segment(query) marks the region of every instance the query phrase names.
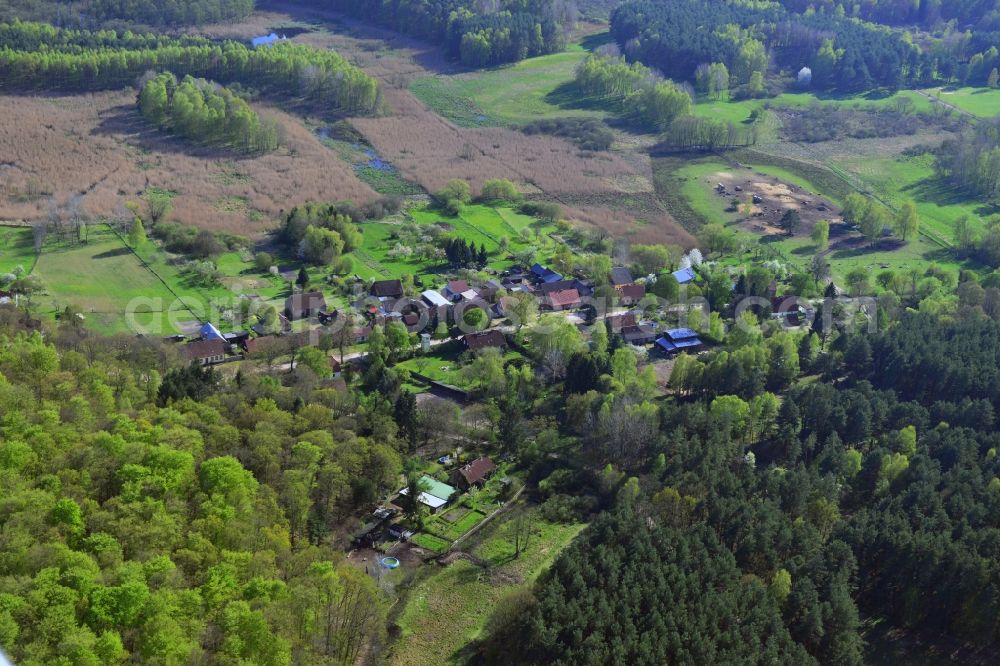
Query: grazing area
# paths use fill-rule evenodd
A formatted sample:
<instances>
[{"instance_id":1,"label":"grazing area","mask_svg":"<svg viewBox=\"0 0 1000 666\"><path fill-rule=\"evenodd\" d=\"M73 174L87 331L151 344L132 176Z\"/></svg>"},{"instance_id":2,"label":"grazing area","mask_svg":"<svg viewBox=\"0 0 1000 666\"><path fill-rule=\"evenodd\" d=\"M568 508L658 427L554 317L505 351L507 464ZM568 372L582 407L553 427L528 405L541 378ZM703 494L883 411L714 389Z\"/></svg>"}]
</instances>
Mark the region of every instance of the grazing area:
<instances>
[{"instance_id":1,"label":"grazing area","mask_svg":"<svg viewBox=\"0 0 1000 666\"><path fill-rule=\"evenodd\" d=\"M479 127L497 125L517 125L541 118L566 117L605 117L607 112L575 90L573 82L575 70L588 54L578 43L563 52L527 59L515 64L475 73L446 75L416 79L409 86L418 99L440 115L461 127Z\"/></svg>"}]
</instances>

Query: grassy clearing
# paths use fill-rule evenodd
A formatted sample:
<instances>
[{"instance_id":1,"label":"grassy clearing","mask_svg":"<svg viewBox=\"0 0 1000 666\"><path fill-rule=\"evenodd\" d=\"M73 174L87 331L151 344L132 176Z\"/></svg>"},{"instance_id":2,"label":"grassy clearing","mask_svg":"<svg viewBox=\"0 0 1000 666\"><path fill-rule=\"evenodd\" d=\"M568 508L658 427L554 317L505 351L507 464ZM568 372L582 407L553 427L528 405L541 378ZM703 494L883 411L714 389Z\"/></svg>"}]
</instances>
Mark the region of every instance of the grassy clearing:
<instances>
[{"instance_id":1,"label":"grassy clearing","mask_svg":"<svg viewBox=\"0 0 1000 666\"><path fill-rule=\"evenodd\" d=\"M457 662L460 649L480 632L496 602L510 590L531 584L582 529L584 525L562 525L539 521L535 523L535 532L527 548L518 559L513 559L514 550L510 518L509 514L486 526L475 538L480 541L471 552L492 564L489 571L467 560L461 560L433 572L410 590L397 621L402 635L393 648L389 663L411 666Z\"/></svg>"},{"instance_id":2,"label":"grassy clearing","mask_svg":"<svg viewBox=\"0 0 1000 666\"><path fill-rule=\"evenodd\" d=\"M417 97L440 115L463 127L479 127L509 124L521 124L540 118L576 116L601 118L608 114L578 92L573 84L576 66L587 56L587 52L580 44L574 44L566 51L524 60L515 64L478 72L447 76L424 77L413 82L409 88Z\"/></svg>"},{"instance_id":3,"label":"grassy clearing","mask_svg":"<svg viewBox=\"0 0 1000 666\"><path fill-rule=\"evenodd\" d=\"M463 375L459 361L462 351L458 345L446 344L435 348L428 354L412 358L397 364L396 367L412 372L416 372L433 380L466 389L467 382Z\"/></svg>"},{"instance_id":4,"label":"grassy clearing","mask_svg":"<svg viewBox=\"0 0 1000 666\"><path fill-rule=\"evenodd\" d=\"M947 88L934 88L924 91L947 104L954 106L976 116L983 118L990 118L1000 114L1000 89L963 87L964 88Z\"/></svg>"},{"instance_id":5,"label":"grassy clearing","mask_svg":"<svg viewBox=\"0 0 1000 666\"><path fill-rule=\"evenodd\" d=\"M19 266L23 267L25 271L30 271L35 257L32 228L23 227L0 227L0 273L7 273Z\"/></svg>"},{"instance_id":6,"label":"grassy clearing","mask_svg":"<svg viewBox=\"0 0 1000 666\"><path fill-rule=\"evenodd\" d=\"M834 249L827 256L835 279L841 284L850 271L860 268L875 274L884 268L903 270L924 267L929 263L935 263L943 267L957 270L960 264L946 251L921 236L894 250L876 250L866 246L846 249ZM679 194L695 214L704 220L732 225L740 218L740 214L726 210L730 198L718 196L713 189L709 175L730 169L728 164L706 158L677 168L672 173L672 177L679 185ZM802 234L793 237L769 236L740 231L740 236L748 241L752 248L766 247L769 253L782 257L785 261L801 270L806 270L816 248L810 239ZM817 192L831 199L836 199L810 180L788 169L753 163L754 170L800 186L812 192ZM831 243L835 245L837 238L832 238Z\"/></svg>"},{"instance_id":7,"label":"grassy clearing","mask_svg":"<svg viewBox=\"0 0 1000 666\"><path fill-rule=\"evenodd\" d=\"M463 371L461 360L464 350L459 343L449 343L433 348L430 353L412 358L397 364L396 367L420 374L433 380L464 389L471 389L472 385ZM515 351L508 351L503 358L505 363L523 358L521 354Z\"/></svg>"},{"instance_id":8,"label":"grassy clearing","mask_svg":"<svg viewBox=\"0 0 1000 666\"><path fill-rule=\"evenodd\" d=\"M815 93L784 93L773 98L736 100L711 100L701 97L692 108L693 115L739 124L749 122L751 114L755 111L762 108L795 107L809 106L814 104L861 109L883 108L895 104L899 99L906 98L911 99L917 112L929 112L931 108L931 101L914 91L901 91L889 96L870 93L846 96L840 95L827 95Z\"/></svg>"},{"instance_id":9,"label":"grassy clearing","mask_svg":"<svg viewBox=\"0 0 1000 666\"><path fill-rule=\"evenodd\" d=\"M55 313L71 305L86 315L88 325L102 332L121 332L127 330L125 313L130 303L142 300L145 304L137 311L158 313L166 311L175 300L174 296L107 226L93 225L89 233L89 243L66 245L50 241L46 243L33 273L42 280L46 294L38 299L43 313ZM175 332L166 317L161 317L166 332ZM182 319L188 318L186 312L182 312Z\"/></svg>"},{"instance_id":10,"label":"grassy clearing","mask_svg":"<svg viewBox=\"0 0 1000 666\"><path fill-rule=\"evenodd\" d=\"M555 228L509 208L480 205L469 205L457 216L448 216L427 207L410 209L407 214L409 221L421 225L444 224L447 232L480 246L485 246L490 256L488 267L499 270L509 267L512 263L500 249L502 239L507 237L509 253L532 247L547 247L549 242L545 237L545 233ZM440 272L445 269L445 264L439 260L415 256L407 257L391 256L390 252L399 241L397 237L401 230L398 222L368 222L361 225L364 240L360 251L355 253L355 266L362 265L365 270L356 270L361 276L381 279Z\"/></svg>"},{"instance_id":11,"label":"grassy clearing","mask_svg":"<svg viewBox=\"0 0 1000 666\"><path fill-rule=\"evenodd\" d=\"M949 240L953 240L953 221L964 214L978 218L1000 213L1000 207L971 200L936 177L934 169L934 157L928 153L917 157L898 156L878 159L862 158L839 160L837 166L859 178L877 197L893 206L898 206L906 200L912 200L917 206L922 224L932 232Z\"/></svg>"}]
</instances>

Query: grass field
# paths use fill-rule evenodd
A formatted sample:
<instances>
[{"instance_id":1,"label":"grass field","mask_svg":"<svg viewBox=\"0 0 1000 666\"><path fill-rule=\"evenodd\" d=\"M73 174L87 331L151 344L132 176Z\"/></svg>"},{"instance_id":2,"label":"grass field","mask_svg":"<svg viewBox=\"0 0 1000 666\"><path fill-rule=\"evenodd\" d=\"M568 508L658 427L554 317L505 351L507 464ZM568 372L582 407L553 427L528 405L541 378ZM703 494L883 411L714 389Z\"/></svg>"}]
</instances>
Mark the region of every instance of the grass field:
<instances>
[{"instance_id":1,"label":"grass field","mask_svg":"<svg viewBox=\"0 0 1000 666\"><path fill-rule=\"evenodd\" d=\"M569 542L583 529L583 525L553 524L538 520L535 524L535 532L528 547L518 559L513 559L514 550L510 517L503 517L483 528L482 535L472 552L490 563L490 572L467 560L459 560L443 569L435 570L410 590L397 620L402 633L391 654L389 663L410 666L435 665L457 662L462 648L480 632L496 602L510 590L531 584Z\"/></svg>"},{"instance_id":2,"label":"grass field","mask_svg":"<svg viewBox=\"0 0 1000 666\"><path fill-rule=\"evenodd\" d=\"M575 116L604 117L607 112L593 106L577 92L573 84L576 66L587 56L587 52L580 44L574 44L563 52L532 58L510 65L475 73L421 78L411 83L410 90L422 101L442 116L463 127L478 127L509 124L522 124L538 118Z\"/></svg>"},{"instance_id":3,"label":"grass field","mask_svg":"<svg viewBox=\"0 0 1000 666\"><path fill-rule=\"evenodd\" d=\"M954 106L976 116L983 118L990 118L1000 114L1000 89L963 87L964 88L947 88L935 88L924 91L945 103Z\"/></svg>"},{"instance_id":4,"label":"grass field","mask_svg":"<svg viewBox=\"0 0 1000 666\"><path fill-rule=\"evenodd\" d=\"M34 261L35 257L32 228L24 227L0 227L0 273L7 273L19 266L23 267L25 271L30 271Z\"/></svg>"},{"instance_id":5,"label":"grass field","mask_svg":"<svg viewBox=\"0 0 1000 666\"><path fill-rule=\"evenodd\" d=\"M905 98L911 99L917 112L931 111L931 101L914 91L902 91L892 95L862 94L846 96L842 95L826 95L814 93L784 93L772 98L718 101L700 98L692 108L693 115L735 123L748 122L752 113L756 110L768 107L800 107L815 104L837 106L848 108L879 108L893 105L898 99Z\"/></svg>"},{"instance_id":6,"label":"grass field","mask_svg":"<svg viewBox=\"0 0 1000 666\"><path fill-rule=\"evenodd\" d=\"M922 224L932 231L948 240L953 240L953 224L955 219L966 213L977 221L983 217L1000 213L1000 207L971 200L936 177L934 169L934 157L928 153L915 157L900 156L877 159L863 158L839 160L837 166L861 179L877 197L893 206L898 206L906 200L912 200L917 207Z\"/></svg>"},{"instance_id":7,"label":"grass field","mask_svg":"<svg viewBox=\"0 0 1000 666\"><path fill-rule=\"evenodd\" d=\"M85 315L88 326L103 332L118 332L127 330L124 313L131 302L141 300L146 303L138 312L164 312L175 300L174 295L125 245L107 226L92 225L88 243L70 245L47 241L33 272L43 283L46 294L38 299L42 312L53 313L72 305ZM164 316L165 333L176 332ZM191 319L190 315L182 309L179 319ZM146 317L139 315L137 319L142 322Z\"/></svg>"},{"instance_id":8,"label":"grass field","mask_svg":"<svg viewBox=\"0 0 1000 666\"><path fill-rule=\"evenodd\" d=\"M491 255L488 267L495 269L503 269L511 265L505 254L499 252L501 240L507 237L509 252L515 252L530 247L546 248L548 243L543 234L555 228L529 216L523 215L510 208L495 208L484 205L469 205L457 216L448 216L427 207L410 209L406 215L413 222L423 225L445 223L449 233L480 246L485 246ZM361 276L381 279L438 272L446 268L444 262L422 258L391 257L389 253L398 242L394 236L400 232L400 223L395 222L368 222L361 225L364 240L360 252L355 252L355 266L362 265L366 270L357 271Z\"/></svg>"},{"instance_id":9,"label":"grass field","mask_svg":"<svg viewBox=\"0 0 1000 666\"><path fill-rule=\"evenodd\" d=\"M934 263L957 271L959 264L946 250L922 237L917 237L896 250L874 250L866 246L846 249L835 249L827 255L833 273L839 284L852 269L860 268L875 273L885 267L895 270L906 270ZM675 169L673 176L679 184L680 195L697 215L706 220L732 225L741 217L738 213L725 210L730 198L717 196L706 176L729 169L728 165L719 161L703 160ZM800 270L805 270L816 250L811 240L803 234L791 237L771 236L739 231L741 237L769 249ZM752 169L827 196L826 192L811 181L786 168L754 164Z\"/></svg>"}]
</instances>

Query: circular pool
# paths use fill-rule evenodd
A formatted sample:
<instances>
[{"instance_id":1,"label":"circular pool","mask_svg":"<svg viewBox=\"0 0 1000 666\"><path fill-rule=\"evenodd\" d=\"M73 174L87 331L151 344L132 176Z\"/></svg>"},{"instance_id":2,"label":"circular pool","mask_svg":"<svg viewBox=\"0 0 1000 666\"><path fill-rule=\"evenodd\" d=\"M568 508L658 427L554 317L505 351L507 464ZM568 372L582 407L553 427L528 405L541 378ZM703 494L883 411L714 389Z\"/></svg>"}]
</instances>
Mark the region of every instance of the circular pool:
<instances>
[{"instance_id":1,"label":"circular pool","mask_svg":"<svg viewBox=\"0 0 1000 666\"><path fill-rule=\"evenodd\" d=\"M394 569L400 566L400 562L397 558L393 557L385 557L380 560L382 566L388 569Z\"/></svg>"}]
</instances>

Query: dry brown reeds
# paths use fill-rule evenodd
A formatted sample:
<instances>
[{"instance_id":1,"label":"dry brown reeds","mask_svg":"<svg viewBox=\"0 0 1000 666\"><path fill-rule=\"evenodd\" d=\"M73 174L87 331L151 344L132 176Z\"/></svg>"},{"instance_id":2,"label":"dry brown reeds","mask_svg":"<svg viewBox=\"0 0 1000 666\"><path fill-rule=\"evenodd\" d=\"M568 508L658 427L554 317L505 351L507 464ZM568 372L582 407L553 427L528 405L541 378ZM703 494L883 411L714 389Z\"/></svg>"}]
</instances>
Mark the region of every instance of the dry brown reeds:
<instances>
[{"instance_id":1,"label":"dry brown reeds","mask_svg":"<svg viewBox=\"0 0 1000 666\"><path fill-rule=\"evenodd\" d=\"M300 121L280 111L265 108L260 111L275 118L281 128L282 146L271 154L246 158L214 149L198 147L150 128L134 108L134 92L110 92L77 96L0 96L0 219L40 219L48 215L52 199L59 203L83 195L82 207L93 216L110 216L127 201L139 199L150 187L175 192L172 217L178 221L222 231L250 234L272 227L281 210L307 200L351 200L362 204L377 197L334 152L323 146Z\"/></svg>"}]
</instances>

